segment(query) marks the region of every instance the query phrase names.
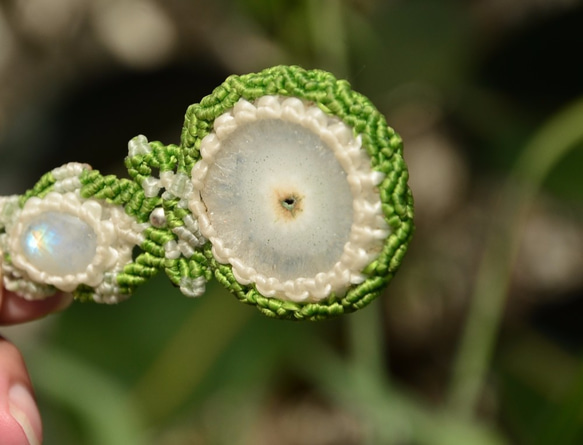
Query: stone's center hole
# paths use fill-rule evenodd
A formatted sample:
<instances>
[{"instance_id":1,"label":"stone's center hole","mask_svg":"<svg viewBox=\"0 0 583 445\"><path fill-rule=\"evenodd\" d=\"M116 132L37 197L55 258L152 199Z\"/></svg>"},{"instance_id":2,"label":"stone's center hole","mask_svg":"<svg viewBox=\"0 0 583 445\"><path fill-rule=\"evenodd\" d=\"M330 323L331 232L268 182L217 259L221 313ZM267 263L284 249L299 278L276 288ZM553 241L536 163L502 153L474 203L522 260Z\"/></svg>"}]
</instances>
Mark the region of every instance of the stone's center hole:
<instances>
[{"instance_id":1,"label":"stone's center hole","mask_svg":"<svg viewBox=\"0 0 583 445\"><path fill-rule=\"evenodd\" d=\"M296 198L294 197L289 197L285 199L284 199L281 203L284 208L290 211L293 211L294 208L296 203Z\"/></svg>"},{"instance_id":2,"label":"stone's center hole","mask_svg":"<svg viewBox=\"0 0 583 445\"><path fill-rule=\"evenodd\" d=\"M298 217L298 216L303 210L303 197L295 191L288 190L275 190L274 199L275 197L275 209L276 219L287 221L291 221Z\"/></svg>"}]
</instances>

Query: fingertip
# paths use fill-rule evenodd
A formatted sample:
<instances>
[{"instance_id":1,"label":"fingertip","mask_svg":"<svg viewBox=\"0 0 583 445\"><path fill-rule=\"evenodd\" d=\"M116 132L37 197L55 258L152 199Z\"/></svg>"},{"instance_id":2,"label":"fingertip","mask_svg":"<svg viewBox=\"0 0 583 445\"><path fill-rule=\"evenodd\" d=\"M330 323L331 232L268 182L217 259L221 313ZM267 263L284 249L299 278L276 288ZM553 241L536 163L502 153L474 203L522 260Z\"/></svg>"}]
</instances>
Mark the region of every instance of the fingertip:
<instances>
[{"instance_id":1,"label":"fingertip","mask_svg":"<svg viewBox=\"0 0 583 445\"><path fill-rule=\"evenodd\" d=\"M0 429L3 445L24 445L30 443L27 438L25 433L21 426L11 414L9 411L0 410Z\"/></svg>"},{"instance_id":2,"label":"fingertip","mask_svg":"<svg viewBox=\"0 0 583 445\"><path fill-rule=\"evenodd\" d=\"M22 355L14 345L4 339L0 338L0 444L5 445L39 445L42 440L42 424L40 415L34 398L30 381Z\"/></svg>"},{"instance_id":3,"label":"fingertip","mask_svg":"<svg viewBox=\"0 0 583 445\"><path fill-rule=\"evenodd\" d=\"M42 425L40 415L34 398L30 390L30 388L20 383L16 383L10 387L8 392L9 402L9 411L11 415L21 428L26 438L29 445L40 445L42 434Z\"/></svg>"},{"instance_id":4,"label":"fingertip","mask_svg":"<svg viewBox=\"0 0 583 445\"><path fill-rule=\"evenodd\" d=\"M72 294L58 293L50 297L40 300L27 300L12 292L4 290L0 303L0 325L8 325L21 323L34 320L45 316L51 313L61 311L70 305L73 300Z\"/></svg>"}]
</instances>

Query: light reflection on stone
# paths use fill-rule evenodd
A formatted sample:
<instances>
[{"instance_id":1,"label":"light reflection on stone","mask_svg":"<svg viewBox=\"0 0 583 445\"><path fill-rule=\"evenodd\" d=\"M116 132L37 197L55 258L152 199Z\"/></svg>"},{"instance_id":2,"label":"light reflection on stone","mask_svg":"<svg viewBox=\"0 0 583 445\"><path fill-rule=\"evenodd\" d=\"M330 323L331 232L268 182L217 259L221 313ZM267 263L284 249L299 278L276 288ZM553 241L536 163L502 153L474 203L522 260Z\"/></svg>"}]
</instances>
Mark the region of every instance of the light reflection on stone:
<instances>
[{"instance_id":1,"label":"light reflection on stone","mask_svg":"<svg viewBox=\"0 0 583 445\"><path fill-rule=\"evenodd\" d=\"M70 214L50 211L42 213L29 222L22 232L21 241L23 252L28 262L40 271L44 271L52 275L64 276L84 272L94 259L97 247L97 236L92 227L76 216Z\"/></svg>"}]
</instances>

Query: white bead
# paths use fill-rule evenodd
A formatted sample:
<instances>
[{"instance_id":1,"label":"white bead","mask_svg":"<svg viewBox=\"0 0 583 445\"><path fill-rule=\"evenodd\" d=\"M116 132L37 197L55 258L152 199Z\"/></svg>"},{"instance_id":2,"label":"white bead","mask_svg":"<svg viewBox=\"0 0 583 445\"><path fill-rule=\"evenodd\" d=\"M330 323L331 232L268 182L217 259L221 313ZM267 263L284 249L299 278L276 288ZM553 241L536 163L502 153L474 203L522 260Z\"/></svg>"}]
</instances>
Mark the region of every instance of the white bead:
<instances>
[{"instance_id":1,"label":"white bead","mask_svg":"<svg viewBox=\"0 0 583 445\"><path fill-rule=\"evenodd\" d=\"M21 234L20 242L23 253L29 263L40 271L59 276L73 275L84 272L94 259L97 247L97 236L92 227L78 217L71 214L53 211L49 211L40 214L28 222Z\"/></svg>"},{"instance_id":2,"label":"white bead","mask_svg":"<svg viewBox=\"0 0 583 445\"><path fill-rule=\"evenodd\" d=\"M167 223L165 212L163 208L162 207L158 207L153 210L150 215L150 222L154 227L159 228L165 227Z\"/></svg>"}]
</instances>

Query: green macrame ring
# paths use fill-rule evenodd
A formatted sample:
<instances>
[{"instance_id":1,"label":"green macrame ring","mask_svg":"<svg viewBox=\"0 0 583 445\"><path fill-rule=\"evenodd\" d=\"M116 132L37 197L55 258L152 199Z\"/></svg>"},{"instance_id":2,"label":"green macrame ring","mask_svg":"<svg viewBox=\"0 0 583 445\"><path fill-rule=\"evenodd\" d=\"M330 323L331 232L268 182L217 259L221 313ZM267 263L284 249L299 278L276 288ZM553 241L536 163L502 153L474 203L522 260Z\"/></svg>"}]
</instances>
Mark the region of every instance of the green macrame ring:
<instances>
[{"instance_id":1,"label":"green macrame ring","mask_svg":"<svg viewBox=\"0 0 583 445\"><path fill-rule=\"evenodd\" d=\"M266 95L277 95L294 97L313 102L324 112L337 117L353 128L354 136L361 135L363 146L370 157L372 169L384 173L385 178L378 188L385 219L391 229L380 255L363 270L370 277L362 283L350 288L341 299L332 293L328 298L317 303L299 303L264 297L251 285L242 285L234 278L230 264L219 264L212 256L209 242L205 247L205 253L217 279L244 303L254 305L265 315L278 318L298 320L317 320L352 312L365 306L378 296L397 271L413 234L413 197L407 184L408 172L403 157L402 139L387 124L385 119L366 97L352 90L347 81L337 79L328 72L317 70L305 70L296 66L276 66L257 73L231 76L198 104L191 105L187 110L181 140L184 158L179 161L178 170L189 171L200 156L199 149L201 140L212 131L215 119L232 108L240 98L252 101Z\"/></svg>"}]
</instances>

